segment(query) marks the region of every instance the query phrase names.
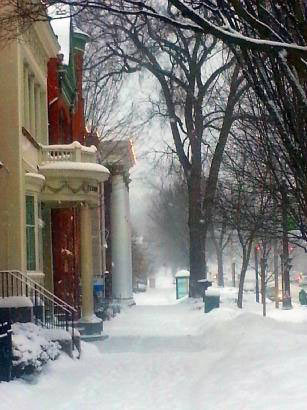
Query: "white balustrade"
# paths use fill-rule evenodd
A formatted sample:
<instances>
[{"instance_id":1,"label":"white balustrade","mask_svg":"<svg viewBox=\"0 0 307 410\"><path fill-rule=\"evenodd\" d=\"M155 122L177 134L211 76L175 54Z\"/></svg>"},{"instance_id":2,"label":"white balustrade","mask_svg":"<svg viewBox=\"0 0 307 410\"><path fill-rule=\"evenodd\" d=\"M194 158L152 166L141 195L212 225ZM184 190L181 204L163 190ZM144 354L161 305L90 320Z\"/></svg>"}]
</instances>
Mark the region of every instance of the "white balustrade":
<instances>
[{"instance_id":1,"label":"white balustrade","mask_svg":"<svg viewBox=\"0 0 307 410\"><path fill-rule=\"evenodd\" d=\"M66 146L64 145L56 145L42 146L41 151L41 163L45 163L65 161L77 162L88 163L97 163L96 151L95 147L90 147L92 148L85 147L80 144L75 142Z\"/></svg>"}]
</instances>

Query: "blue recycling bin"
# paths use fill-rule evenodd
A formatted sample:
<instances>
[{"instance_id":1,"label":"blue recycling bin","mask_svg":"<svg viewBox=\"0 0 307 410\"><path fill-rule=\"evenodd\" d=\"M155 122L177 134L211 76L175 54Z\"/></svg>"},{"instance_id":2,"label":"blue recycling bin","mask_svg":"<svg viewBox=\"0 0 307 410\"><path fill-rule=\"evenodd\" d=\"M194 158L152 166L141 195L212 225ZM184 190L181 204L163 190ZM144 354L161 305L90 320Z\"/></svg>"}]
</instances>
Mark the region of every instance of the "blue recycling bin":
<instances>
[{"instance_id":1,"label":"blue recycling bin","mask_svg":"<svg viewBox=\"0 0 307 410\"><path fill-rule=\"evenodd\" d=\"M176 299L179 299L188 295L189 295L189 284L190 272L186 270L181 270L176 273L175 277L176 281Z\"/></svg>"}]
</instances>

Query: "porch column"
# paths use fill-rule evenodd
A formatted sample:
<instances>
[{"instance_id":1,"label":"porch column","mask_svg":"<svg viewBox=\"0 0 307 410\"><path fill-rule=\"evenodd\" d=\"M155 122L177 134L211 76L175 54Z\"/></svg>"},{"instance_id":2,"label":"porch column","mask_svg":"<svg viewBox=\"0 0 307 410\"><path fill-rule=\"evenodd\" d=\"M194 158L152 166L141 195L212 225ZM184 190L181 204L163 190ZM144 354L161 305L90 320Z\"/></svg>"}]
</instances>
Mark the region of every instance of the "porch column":
<instances>
[{"instance_id":1,"label":"porch column","mask_svg":"<svg viewBox=\"0 0 307 410\"><path fill-rule=\"evenodd\" d=\"M81 337L85 339L98 338L101 336L102 326L102 320L97 317L94 313L93 288L93 271L92 248L92 228L91 211L88 205L86 204L81 207L80 217L81 243L81 274L82 296L82 314L79 323Z\"/></svg>"},{"instance_id":2,"label":"porch column","mask_svg":"<svg viewBox=\"0 0 307 410\"><path fill-rule=\"evenodd\" d=\"M132 289L132 268L131 245L131 229L130 222L128 189L124 179L123 173L117 172L112 175L111 211L111 226L112 260L112 292L115 299L126 304L134 304Z\"/></svg>"}]
</instances>

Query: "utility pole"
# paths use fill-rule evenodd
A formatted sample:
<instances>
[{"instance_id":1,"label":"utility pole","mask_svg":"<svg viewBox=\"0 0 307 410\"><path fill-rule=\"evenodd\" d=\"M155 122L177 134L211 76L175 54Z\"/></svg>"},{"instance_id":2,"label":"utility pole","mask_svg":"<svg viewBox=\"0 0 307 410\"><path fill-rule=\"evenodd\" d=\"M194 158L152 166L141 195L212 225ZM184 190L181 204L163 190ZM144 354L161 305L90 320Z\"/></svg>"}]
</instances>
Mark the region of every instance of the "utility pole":
<instances>
[{"instance_id":1,"label":"utility pole","mask_svg":"<svg viewBox=\"0 0 307 410\"><path fill-rule=\"evenodd\" d=\"M254 249L255 265L255 272L256 292L256 302L259 303L259 268L258 257L259 245L256 245Z\"/></svg>"}]
</instances>

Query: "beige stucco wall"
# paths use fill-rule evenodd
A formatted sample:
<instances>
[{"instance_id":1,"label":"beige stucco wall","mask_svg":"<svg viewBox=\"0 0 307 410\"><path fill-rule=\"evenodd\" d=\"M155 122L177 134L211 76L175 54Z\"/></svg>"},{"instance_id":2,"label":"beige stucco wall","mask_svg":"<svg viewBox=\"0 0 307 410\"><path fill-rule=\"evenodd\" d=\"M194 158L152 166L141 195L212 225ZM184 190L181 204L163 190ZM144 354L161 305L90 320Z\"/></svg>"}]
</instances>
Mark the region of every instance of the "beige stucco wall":
<instances>
[{"instance_id":1,"label":"beige stucco wall","mask_svg":"<svg viewBox=\"0 0 307 410\"><path fill-rule=\"evenodd\" d=\"M48 139L47 104L47 62L50 57L55 57L59 49L56 39L53 34L48 23L39 23L22 39L17 39L0 48L0 137L0 160L6 165L0 171L0 270L26 270L26 240L25 217L25 194L29 187L25 184L25 172L37 172L38 150L22 134L22 128L25 124L24 117L24 61L35 75L35 81L40 85L42 93L45 93L42 103L42 125L41 142L47 143Z\"/></svg>"},{"instance_id":2,"label":"beige stucco wall","mask_svg":"<svg viewBox=\"0 0 307 410\"><path fill-rule=\"evenodd\" d=\"M20 135L21 115L22 111L21 109L22 91L20 85L21 68L19 52L19 46L17 42L12 42L5 48L0 51L1 62L0 67L0 127L1 133L0 158L7 168L8 172L3 169L0 170L0 188L1 192L0 209L0 269L19 269L24 270L25 264L24 196L23 175L21 157Z\"/></svg>"}]
</instances>

